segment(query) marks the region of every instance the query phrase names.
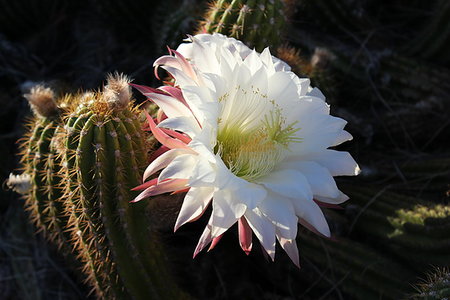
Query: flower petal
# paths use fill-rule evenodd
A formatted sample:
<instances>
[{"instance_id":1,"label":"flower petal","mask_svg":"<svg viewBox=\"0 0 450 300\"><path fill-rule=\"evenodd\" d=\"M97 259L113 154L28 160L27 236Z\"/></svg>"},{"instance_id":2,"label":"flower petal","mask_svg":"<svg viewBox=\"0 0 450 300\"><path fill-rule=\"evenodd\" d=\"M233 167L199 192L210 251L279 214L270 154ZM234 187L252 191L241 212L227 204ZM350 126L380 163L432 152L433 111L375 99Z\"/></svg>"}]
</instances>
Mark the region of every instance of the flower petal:
<instances>
[{"instance_id":1,"label":"flower petal","mask_svg":"<svg viewBox=\"0 0 450 300\"><path fill-rule=\"evenodd\" d=\"M173 118L169 118L164 120L158 124L158 127L169 128L173 130L177 130L187 134L192 138L196 136L199 132L201 129L197 122L194 118L190 117L177 117Z\"/></svg>"},{"instance_id":2,"label":"flower petal","mask_svg":"<svg viewBox=\"0 0 450 300\"><path fill-rule=\"evenodd\" d=\"M265 219L264 215L256 208L252 210L247 210L245 214L245 218L247 219L249 225L253 231L263 247L272 260L274 260L275 252L275 245L276 241L275 234L275 227L266 217Z\"/></svg>"},{"instance_id":3,"label":"flower petal","mask_svg":"<svg viewBox=\"0 0 450 300\"><path fill-rule=\"evenodd\" d=\"M308 182L303 174L297 171L290 169L282 169L273 172L264 177L265 178L258 179L258 183L263 185L275 193L286 197L293 198L297 198L308 199L312 200L312 192Z\"/></svg>"},{"instance_id":4,"label":"flower petal","mask_svg":"<svg viewBox=\"0 0 450 300\"><path fill-rule=\"evenodd\" d=\"M276 228L277 232L284 238L289 239L295 239L297 234L297 227L298 219L295 213L293 206L289 200L287 199L272 193L268 193L270 194L261 203L258 207L263 214L271 221Z\"/></svg>"},{"instance_id":5,"label":"flower petal","mask_svg":"<svg viewBox=\"0 0 450 300\"><path fill-rule=\"evenodd\" d=\"M291 259L294 264L300 269L299 256L298 250L297 246L296 241L295 239L286 239L277 235L278 240L281 246L285 251Z\"/></svg>"},{"instance_id":6,"label":"flower petal","mask_svg":"<svg viewBox=\"0 0 450 300\"><path fill-rule=\"evenodd\" d=\"M301 219L305 221L312 226L319 232L326 237L330 237L330 232L328 224L324 216L322 211L318 205L312 200L292 199L292 203L294 207L296 215Z\"/></svg>"},{"instance_id":7,"label":"flower petal","mask_svg":"<svg viewBox=\"0 0 450 300\"><path fill-rule=\"evenodd\" d=\"M179 213L175 224L174 231L178 230L179 227L200 217L204 212L208 206L212 198L214 192L214 188L202 187L199 188L191 187L187 193L184 199L181 209Z\"/></svg>"},{"instance_id":8,"label":"flower petal","mask_svg":"<svg viewBox=\"0 0 450 300\"><path fill-rule=\"evenodd\" d=\"M159 128L157 126L151 116L145 111L144 111L151 130L154 136L162 145L166 146L171 149L176 148L190 149L187 145L179 140L172 138Z\"/></svg>"},{"instance_id":9,"label":"flower petal","mask_svg":"<svg viewBox=\"0 0 450 300\"><path fill-rule=\"evenodd\" d=\"M174 180L170 180L158 183L157 185L154 185L148 188L138 195L135 199L131 201L132 203L140 201L148 197L174 191L180 190L185 188L187 183L187 179L176 179Z\"/></svg>"},{"instance_id":10,"label":"flower petal","mask_svg":"<svg viewBox=\"0 0 450 300\"><path fill-rule=\"evenodd\" d=\"M197 163L197 159L196 155L188 154L181 154L171 161L169 165L162 171L158 177L160 181L167 179L188 179L191 175L193 169Z\"/></svg>"},{"instance_id":11,"label":"flower petal","mask_svg":"<svg viewBox=\"0 0 450 300\"><path fill-rule=\"evenodd\" d=\"M164 153L151 162L144 172L143 177L143 181L144 181L150 176L156 172L166 167L178 156L184 154L192 153L192 150L183 148L181 148L176 149L172 149Z\"/></svg>"},{"instance_id":12,"label":"flower petal","mask_svg":"<svg viewBox=\"0 0 450 300\"><path fill-rule=\"evenodd\" d=\"M212 204L213 210L211 218L211 236L216 237L222 234L227 230L245 213L246 209L246 205L233 197L229 190L219 190L214 193L214 200Z\"/></svg>"},{"instance_id":13,"label":"flower petal","mask_svg":"<svg viewBox=\"0 0 450 300\"><path fill-rule=\"evenodd\" d=\"M238 222L239 241L242 249L248 256L251 251L252 247L252 231L245 217L241 217Z\"/></svg>"},{"instance_id":14,"label":"flower petal","mask_svg":"<svg viewBox=\"0 0 450 300\"><path fill-rule=\"evenodd\" d=\"M360 174L360 169L358 165L353 158L348 152L344 152L333 150L328 149L317 153L308 155L306 158L309 160L313 160L317 162L328 169L332 176L354 176Z\"/></svg>"},{"instance_id":15,"label":"flower petal","mask_svg":"<svg viewBox=\"0 0 450 300\"><path fill-rule=\"evenodd\" d=\"M302 173L306 178L311 188L313 195L316 196L316 195L330 198L334 198L338 197L340 193L337 187L334 179L331 175L328 169L315 162L309 161L296 161L294 162L288 162L283 164L284 167L289 168L289 167L294 168Z\"/></svg>"}]
</instances>

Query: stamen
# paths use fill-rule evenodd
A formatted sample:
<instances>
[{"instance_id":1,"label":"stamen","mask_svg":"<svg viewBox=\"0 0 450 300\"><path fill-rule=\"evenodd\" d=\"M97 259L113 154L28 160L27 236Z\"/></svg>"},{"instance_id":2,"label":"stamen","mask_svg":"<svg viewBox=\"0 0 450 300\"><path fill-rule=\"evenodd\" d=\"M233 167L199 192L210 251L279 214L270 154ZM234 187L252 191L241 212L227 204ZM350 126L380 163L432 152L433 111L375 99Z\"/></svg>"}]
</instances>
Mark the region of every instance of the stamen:
<instances>
[{"instance_id":1,"label":"stamen","mask_svg":"<svg viewBox=\"0 0 450 300\"><path fill-rule=\"evenodd\" d=\"M231 172L237 176L249 181L253 181L269 173L286 155L289 145L294 142L301 142L301 139L295 136L296 132L301 129L295 126L297 121L287 125L280 109L274 100L270 100L257 89L252 88L251 93L237 86L237 90L221 97L222 111L218 123L219 127L215 152L220 156Z\"/></svg>"}]
</instances>

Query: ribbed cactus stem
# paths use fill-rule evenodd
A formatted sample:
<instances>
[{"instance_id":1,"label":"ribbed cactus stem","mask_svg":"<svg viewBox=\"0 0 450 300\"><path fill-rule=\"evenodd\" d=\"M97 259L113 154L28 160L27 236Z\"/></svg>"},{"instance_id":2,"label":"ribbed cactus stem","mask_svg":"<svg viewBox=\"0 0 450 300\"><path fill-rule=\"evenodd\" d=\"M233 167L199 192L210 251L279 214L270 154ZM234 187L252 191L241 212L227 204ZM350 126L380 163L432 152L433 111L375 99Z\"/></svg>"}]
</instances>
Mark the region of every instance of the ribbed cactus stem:
<instances>
[{"instance_id":1,"label":"ribbed cactus stem","mask_svg":"<svg viewBox=\"0 0 450 300\"><path fill-rule=\"evenodd\" d=\"M255 47L258 51L262 51L265 47L269 47L273 49L279 46L285 33L286 17L286 13L284 9L284 4L282 0L267 0L263 1L247 0L218 0L210 5L210 7L205 16L203 24L203 29L199 32L216 33L221 33L241 40L251 47Z\"/></svg>"},{"instance_id":2,"label":"ribbed cactus stem","mask_svg":"<svg viewBox=\"0 0 450 300\"><path fill-rule=\"evenodd\" d=\"M383 193L374 198L377 193L376 189L365 188L352 186L347 191L352 200L352 204L348 209L356 209L357 213L352 229L358 232L387 241L387 248L397 255L399 259L408 259L414 261L418 266L432 262L437 265L446 265L450 258L450 240L448 236L450 229L450 211L447 206L428 203L413 197L401 196L391 192ZM411 250L405 252L405 248Z\"/></svg>"},{"instance_id":3,"label":"ribbed cactus stem","mask_svg":"<svg viewBox=\"0 0 450 300\"><path fill-rule=\"evenodd\" d=\"M54 103L56 107L48 117L41 114L44 110L34 109L36 115L28 139L25 139L23 156L24 174L29 174L31 189L27 197L27 205L36 224L43 231L61 247L71 244L71 249L82 263L87 282L91 285L99 299L177 299L184 296L176 287L171 279L165 258L155 236L150 230L145 203L130 204L137 194L131 189L140 184L143 168L147 163L147 150L149 145L144 136L138 116L141 112L132 106L129 79L120 75L110 76L102 92L69 95L54 101L41 101L36 103Z\"/></svg>"},{"instance_id":4,"label":"ribbed cactus stem","mask_svg":"<svg viewBox=\"0 0 450 300\"><path fill-rule=\"evenodd\" d=\"M340 238L336 241L332 241L316 237L303 231L299 231L300 237L304 241L300 247L306 258L321 266L330 270L336 276L343 279L340 285L344 291L361 299L394 299L398 299L411 289L407 281L415 276L409 269L371 248L367 246L344 238ZM324 257L330 257L330 260L324 259Z\"/></svg>"}]
</instances>

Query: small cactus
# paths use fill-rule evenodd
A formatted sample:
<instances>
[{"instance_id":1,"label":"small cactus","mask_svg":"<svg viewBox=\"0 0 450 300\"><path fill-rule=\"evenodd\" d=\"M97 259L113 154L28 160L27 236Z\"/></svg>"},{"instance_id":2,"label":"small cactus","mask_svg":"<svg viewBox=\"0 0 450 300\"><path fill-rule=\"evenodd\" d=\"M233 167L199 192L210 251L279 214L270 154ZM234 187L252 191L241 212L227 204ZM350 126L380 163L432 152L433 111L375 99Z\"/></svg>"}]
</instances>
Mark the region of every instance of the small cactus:
<instances>
[{"instance_id":1,"label":"small cactus","mask_svg":"<svg viewBox=\"0 0 450 300\"><path fill-rule=\"evenodd\" d=\"M146 165L148 144L142 132L138 109L133 107L128 79L123 76L110 76L102 92L85 93L70 95L57 99L50 90L40 87L34 89L26 97L32 106L35 117L31 123L29 132L22 145L23 176L29 176L31 183L31 191L25 194L27 207L33 220L42 231L61 248L70 248L81 262L88 281L100 299L138 299L179 297L181 295L169 280L162 252L154 235L150 232L144 204L129 204L136 195L131 189L139 184L142 168ZM20 189L18 177L12 177L8 185Z\"/></svg>"},{"instance_id":2,"label":"small cactus","mask_svg":"<svg viewBox=\"0 0 450 300\"><path fill-rule=\"evenodd\" d=\"M446 300L450 299L450 272L448 268L442 269L436 269L433 273L429 274L427 280L417 285L416 289L419 291L409 299L417 300L421 299L426 300Z\"/></svg>"},{"instance_id":3,"label":"small cactus","mask_svg":"<svg viewBox=\"0 0 450 300\"><path fill-rule=\"evenodd\" d=\"M218 0L210 5L202 23L199 32L214 33L221 33L228 36L233 37L242 41L251 47L255 47L257 51L261 51L266 47L274 49L280 45L285 34L286 14L284 1L280 0L267 0L263 1L241 0Z\"/></svg>"}]
</instances>

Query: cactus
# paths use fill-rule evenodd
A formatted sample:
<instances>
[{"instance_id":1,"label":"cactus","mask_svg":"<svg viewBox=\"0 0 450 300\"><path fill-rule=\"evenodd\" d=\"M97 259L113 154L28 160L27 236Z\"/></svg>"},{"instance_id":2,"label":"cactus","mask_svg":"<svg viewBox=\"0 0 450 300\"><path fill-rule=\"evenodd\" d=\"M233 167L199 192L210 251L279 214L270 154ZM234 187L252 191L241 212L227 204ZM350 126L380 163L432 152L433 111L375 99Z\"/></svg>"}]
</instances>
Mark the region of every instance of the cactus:
<instances>
[{"instance_id":1,"label":"cactus","mask_svg":"<svg viewBox=\"0 0 450 300\"><path fill-rule=\"evenodd\" d=\"M225 35L239 39L251 47L255 47L257 51L261 51L266 47L274 49L280 45L285 34L286 14L283 0L277 0L254 1L250 0L219 0L211 4L201 24L202 28L198 32L215 33L221 33Z\"/></svg>"},{"instance_id":2,"label":"cactus","mask_svg":"<svg viewBox=\"0 0 450 300\"><path fill-rule=\"evenodd\" d=\"M384 245L385 249L397 256L398 260L405 260L409 262L413 262L417 269L431 263L435 265L446 266L450 260L450 241L448 234L450 227L450 207L443 205L430 203L413 197L409 197L390 192L377 192L376 188L365 188L353 186L346 191L353 201L347 208L348 212L357 212L350 229L355 232L377 240L381 240Z\"/></svg>"},{"instance_id":3,"label":"cactus","mask_svg":"<svg viewBox=\"0 0 450 300\"><path fill-rule=\"evenodd\" d=\"M450 299L450 272L448 268L441 269L437 269L432 273L428 275L428 279L424 282L417 285L416 290L417 288L418 292L410 298L416 300L422 299L427 300L441 300Z\"/></svg>"},{"instance_id":4,"label":"cactus","mask_svg":"<svg viewBox=\"0 0 450 300\"><path fill-rule=\"evenodd\" d=\"M62 130L63 124L53 91L49 88L38 86L32 88L30 93L25 95L31 106L34 113L34 117L28 124L29 129L21 145L22 151L21 162L23 166L23 173L21 177L22 182L30 181L29 187L30 191L27 194L27 188L21 188L26 197L25 205L26 209L30 211L31 218L41 232L42 230L46 236L60 247L67 251L67 244L70 239L70 235L64 230L64 224L67 223L67 218L64 213L63 204L59 199L61 195L60 178L55 176L61 168L61 163L56 152L56 133ZM10 178L10 184L19 186L17 182L13 182Z\"/></svg>"},{"instance_id":5,"label":"cactus","mask_svg":"<svg viewBox=\"0 0 450 300\"><path fill-rule=\"evenodd\" d=\"M154 234L150 231L144 203L129 204L136 195L131 189L139 184L142 167L146 166L148 145L145 141L138 117L140 112L132 106L128 80L123 76L109 77L103 92L69 95L56 100L51 90L40 87L33 90L27 97L36 116L23 143L22 163L24 171L31 179L31 189L26 195L26 204L33 220L42 231L61 248L71 244L75 254L82 263L87 279L99 298L110 299L140 299L181 297L180 293L169 280L163 254Z\"/></svg>"},{"instance_id":6,"label":"cactus","mask_svg":"<svg viewBox=\"0 0 450 300\"><path fill-rule=\"evenodd\" d=\"M302 242L299 246L305 258L320 266L325 270L320 272L322 276L326 272L331 272L336 279L336 286L342 287L342 290L358 299L401 299L402 296L410 292L410 285L406 282L414 278L414 273L407 267L386 256L384 253L377 251L365 245L346 238L339 238L335 241L320 238L312 235L304 230L300 230L299 235Z\"/></svg>"},{"instance_id":7,"label":"cactus","mask_svg":"<svg viewBox=\"0 0 450 300\"><path fill-rule=\"evenodd\" d=\"M420 34L407 45L406 50L408 54L415 54L421 57L429 59L436 62L449 63L450 61L450 26L448 21L450 17L450 2L443 0L436 1L434 8L434 12L432 13L429 21Z\"/></svg>"}]
</instances>

